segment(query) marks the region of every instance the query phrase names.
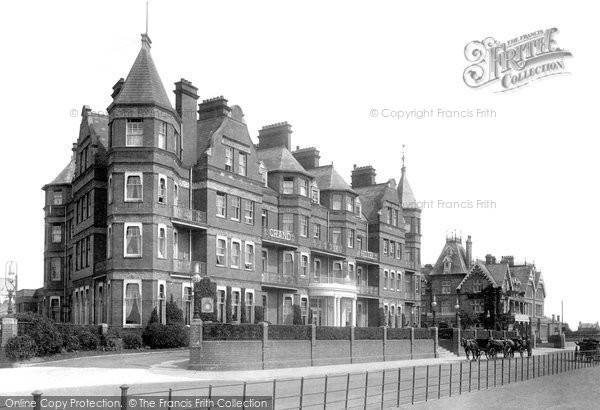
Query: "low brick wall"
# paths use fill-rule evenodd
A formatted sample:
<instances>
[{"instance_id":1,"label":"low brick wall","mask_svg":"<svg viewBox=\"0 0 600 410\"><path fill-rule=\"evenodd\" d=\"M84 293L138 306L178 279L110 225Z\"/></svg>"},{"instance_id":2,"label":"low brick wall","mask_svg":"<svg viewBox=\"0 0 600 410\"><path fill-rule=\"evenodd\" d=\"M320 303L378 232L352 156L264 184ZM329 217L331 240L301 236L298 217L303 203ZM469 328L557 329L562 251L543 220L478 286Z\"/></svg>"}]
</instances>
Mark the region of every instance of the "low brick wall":
<instances>
[{"instance_id":1,"label":"low brick wall","mask_svg":"<svg viewBox=\"0 0 600 410\"><path fill-rule=\"evenodd\" d=\"M424 338L425 334L421 331L418 338L414 338L414 330L410 329L406 334L407 338L401 338L396 334L394 339L387 339L387 328L375 335L381 339L355 339L355 329L350 327L347 339L317 339L315 326L310 326L310 340L269 340L268 324L263 324L262 339L255 336L253 340L203 340L202 322L194 319L190 333L190 359L189 368L196 370L236 370L269 369L273 368L317 366L356 363L402 360L414 358L437 357L437 328L429 329L429 338ZM339 329L332 329L332 333L339 334ZM360 332L359 336L365 336L365 332ZM274 335L278 332L270 332Z\"/></svg>"}]
</instances>

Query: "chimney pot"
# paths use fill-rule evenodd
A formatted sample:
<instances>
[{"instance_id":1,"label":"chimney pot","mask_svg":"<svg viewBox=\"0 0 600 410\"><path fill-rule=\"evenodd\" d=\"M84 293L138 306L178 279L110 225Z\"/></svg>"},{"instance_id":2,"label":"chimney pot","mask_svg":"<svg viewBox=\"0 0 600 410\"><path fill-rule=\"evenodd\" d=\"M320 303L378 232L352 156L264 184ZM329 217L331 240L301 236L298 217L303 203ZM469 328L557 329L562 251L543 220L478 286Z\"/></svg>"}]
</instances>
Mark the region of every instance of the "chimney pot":
<instances>
[{"instance_id":1,"label":"chimney pot","mask_svg":"<svg viewBox=\"0 0 600 410\"><path fill-rule=\"evenodd\" d=\"M212 98L201 101L203 102L198 105L199 120L202 120L220 117L229 115L231 108L227 104L227 100L222 96Z\"/></svg>"},{"instance_id":2,"label":"chimney pot","mask_svg":"<svg viewBox=\"0 0 600 410\"><path fill-rule=\"evenodd\" d=\"M301 148L297 147L297 150L292 153L294 157L300 164L303 168L307 169L311 169L319 167L320 153L315 147Z\"/></svg>"},{"instance_id":3,"label":"chimney pot","mask_svg":"<svg viewBox=\"0 0 600 410\"><path fill-rule=\"evenodd\" d=\"M259 138L259 149L265 149L274 147L283 146L289 150L291 150L291 136L292 132L291 125L286 122L280 122L265 126L259 131L258 140Z\"/></svg>"}]
</instances>

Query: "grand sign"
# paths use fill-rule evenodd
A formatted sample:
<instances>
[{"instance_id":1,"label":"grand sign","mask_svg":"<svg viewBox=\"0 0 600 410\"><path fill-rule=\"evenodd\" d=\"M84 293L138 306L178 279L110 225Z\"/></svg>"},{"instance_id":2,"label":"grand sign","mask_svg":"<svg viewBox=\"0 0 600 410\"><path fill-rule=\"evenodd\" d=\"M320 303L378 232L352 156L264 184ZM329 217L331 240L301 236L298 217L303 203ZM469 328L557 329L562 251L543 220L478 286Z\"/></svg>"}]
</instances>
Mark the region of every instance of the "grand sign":
<instances>
[{"instance_id":1,"label":"grand sign","mask_svg":"<svg viewBox=\"0 0 600 410\"><path fill-rule=\"evenodd\" d=\"M289 242L293 242L295 240L295 236L294 233L288 231L284 231L272 228L264 228L263 231L263 235L268 238L270 239L277 240L281 240Z\"/></svg>"}]
</instances>

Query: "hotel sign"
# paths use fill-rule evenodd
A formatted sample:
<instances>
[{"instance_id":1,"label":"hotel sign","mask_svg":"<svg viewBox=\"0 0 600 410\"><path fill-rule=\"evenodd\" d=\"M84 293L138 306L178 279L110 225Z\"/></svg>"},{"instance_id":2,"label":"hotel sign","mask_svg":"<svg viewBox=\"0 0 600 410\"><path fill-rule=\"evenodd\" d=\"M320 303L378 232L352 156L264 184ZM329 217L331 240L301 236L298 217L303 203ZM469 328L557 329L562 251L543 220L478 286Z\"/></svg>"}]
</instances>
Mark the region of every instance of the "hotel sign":
<instances>
[{"instance_id":1,"label":"hotel sign","mask_svg":"<svg viewBox=\"0 0 600 410\"><path fill-rule=\"evenodd\" d=\"M291 242L295 241L295 237L294 233L288 231L284 231L272 228L264 228L263 231L263 236L264 236L269 239L278 240L282 240L287 242Z\"/></svg>"}]
</instances>

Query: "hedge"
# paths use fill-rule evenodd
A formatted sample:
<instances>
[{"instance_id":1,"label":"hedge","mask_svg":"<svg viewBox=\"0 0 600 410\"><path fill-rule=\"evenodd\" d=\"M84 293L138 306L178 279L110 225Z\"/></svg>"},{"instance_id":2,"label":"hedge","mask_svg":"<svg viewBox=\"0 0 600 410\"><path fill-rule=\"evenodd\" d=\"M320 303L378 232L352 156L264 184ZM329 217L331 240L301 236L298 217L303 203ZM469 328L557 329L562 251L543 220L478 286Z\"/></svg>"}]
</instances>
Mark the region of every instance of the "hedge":
<instances>
[{"instance_id":1,"label":"hedge","mask_svg":"<svg viewBox=\"0 0 600 410\"><path fill-rule=\"evenodd\" d=\"M316 326L316 340L350 340L350 327L336 327Z\"/></svg>"},{"instance_id":2,"label":"hedge","mask_svg":"<svg viewBox=\"0 0 600 410\"><path fill-rule=\"evenodd\" d=\"M150 323L145 329L142 335L143 342L153 349L185 347L189 345L189 332L185 325L179 324L173 324L165 325L158 323Z\"/></svg>"},{"instance_id":3,"label":"hedge","mask_svg":"<svg viewBox=\"0 0 600 410\"><path fill-rule=\"evenodd\" d=\"M410 339L411 337L411 329L409 328L388 328L387 331L387 339L390 340L401 340ZM417 330L428 330L426 329L415 329L415 339L416 337Z\"/></svg>"},{"instance_id":4,"label":"hedge","mask_svg":"<svg viewBox=\"0 0 600 410\"><path fill-rule=\"evenodd\" d=\"M312 336L311 327L309 326L297 325L268 325L268 338L271 340L311 340Z\"/></svg>"},{"instance_id":5,"label":"hedge","mask_svg":"<svg viewBox=\"0 0 600 410\"><path fill-rule=\"evenodd\" d=\"M431 334L429 329L423 328L415 328L414 331L414 338L417 339L429 339L431 338Z\"/></svg>"},{"instance_id":6,"label":"hedge","mask_svg":"<svg viewBox=\"0 0 600 410\"><path fill-rule=\"evenodd\" d=\"M10 338L5 346L5 353L8 358L14 360L27 360L35 356L37 352L38 348L33 338L28 335L23 335L21 336L17 336Z\"/></svg>"},{"instance_id":7,"label":"hedge","mask_svg":"<svg viewBox=\"0 0 600 410\"><path fill-rule=\"evenodd\" d=\"M262 340L263 336L263 325L245 324L241 324L237 325L233 324L211 323L203 323L203 340Z\"/></svg>"},{"instance_id":8,"label":"hedge","mask_svg":"<svg viewBox=\"0 0 600 410\"><path fill-rule=\"evenodd\" d=\"M63 337L51 320L40 315L29 312L25 313L19 313L15 315L19 323L20 322L28 323L25 325L21 324L19 331L20 335L28 335L33 339L37 347L36 350L36 356L42 356L60 353L63 347Z\"/></svg>"},{"instance_id":9,"label":"hedge","mask_svg":"<svg viewBox=\"0 0 600 410\"><path fill-rule=\"evenodd\" d=\"M379 327L356 327L354 330L354 334L355 340L383 340L383 328ZM388 331L389 333L389 328Z\"/></svg>"}]
</instances>

